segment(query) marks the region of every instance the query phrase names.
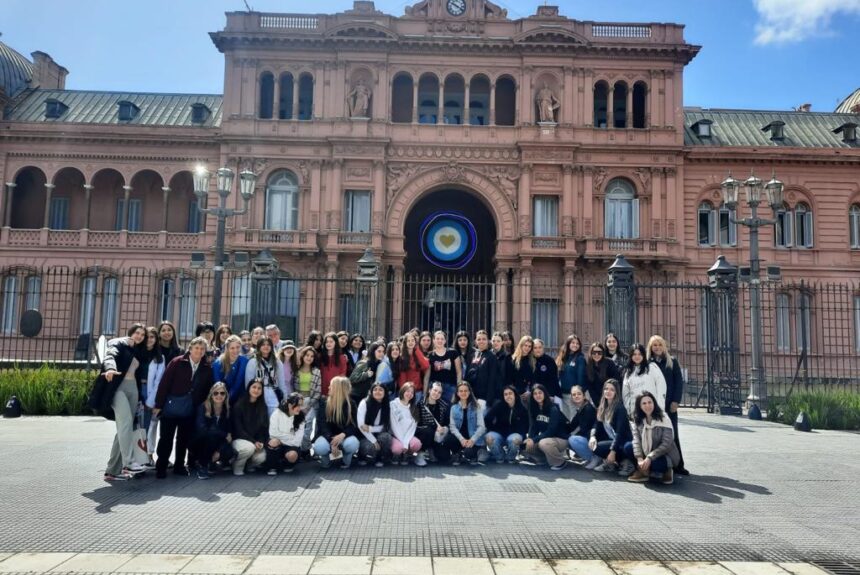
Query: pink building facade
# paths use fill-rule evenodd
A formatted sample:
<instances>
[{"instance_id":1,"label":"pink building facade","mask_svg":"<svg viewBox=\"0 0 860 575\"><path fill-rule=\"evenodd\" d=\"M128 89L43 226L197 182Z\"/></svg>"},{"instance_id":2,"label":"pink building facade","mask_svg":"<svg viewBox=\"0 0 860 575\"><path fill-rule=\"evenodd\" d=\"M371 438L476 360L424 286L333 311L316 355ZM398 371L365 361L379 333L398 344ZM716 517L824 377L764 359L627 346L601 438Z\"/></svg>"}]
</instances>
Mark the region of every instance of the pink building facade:
<instances>
[{"instance_id":1,"label":"pink building facade","mask_svg":"<svg viewBox=\"0 0 860 575\"><path fill-rule=\"evenodd\" d=\"M191 176L195 165L253 169L259 177L247 214L228 221L226 245L229 253L271 251L284 277L310 276L332 280L355 273L355 262L369 246L392 279L394 305L406 299L401 286L420 274L481 277L500 284L512 276L518 303L566 295L541 293L537 279L554 278L567 285L604 281L609 263L622 252L647 281L701 282L719 253L738 266L748 261L748 232L736 225L721 204L719 185L729 172L742 179L752 171L768 179L772 171L786 184L786 205L777 228L762 231L762 258L781 267L786 280L842 281L860 272L860 113L780 112L683 108L684 71L701 49L685 40L683 25L584 22L568 18L552 6L540 6L534 15L516 21L488 0L425 0L394 17L377 11L372 2L356 1L352 9L335 14L228 13L226 27L210 36L225 59L224 95L108 93L64 90L66 70L40 52L30 61L3 45L2 58L9 79L0 96L0 178L6 183L0 204L0 275L17 279L6 283L5 324L27 306L29 279L50 268L117 272L143 268L181 295L192 252L204 252L211 263L215 234L215 219L200 216ZM499 305L488 327L533 327L534 315L528 306ZM309 307L301 313L300 328L335 328L342 320L340 303L329 303L324 311ZM87 288L75 285L68 315L79 323ZM163 304L146 307L145 321L153 323L168 315ZM413 323L397 310L387 320L395 333ZM577 324L572 312L555 319L563 333ZM153 299L164 298L168 287L153 278ZM230 283L225 291L235 297L242 283ZM97 282L92 289L123 291ZM117 328L132 313L115 317ZM242 207L237 192L229 204ZM208 203L218 202L213 186ZM205 320L205 309L190 314Z\"/></svg>"}]
</instances>

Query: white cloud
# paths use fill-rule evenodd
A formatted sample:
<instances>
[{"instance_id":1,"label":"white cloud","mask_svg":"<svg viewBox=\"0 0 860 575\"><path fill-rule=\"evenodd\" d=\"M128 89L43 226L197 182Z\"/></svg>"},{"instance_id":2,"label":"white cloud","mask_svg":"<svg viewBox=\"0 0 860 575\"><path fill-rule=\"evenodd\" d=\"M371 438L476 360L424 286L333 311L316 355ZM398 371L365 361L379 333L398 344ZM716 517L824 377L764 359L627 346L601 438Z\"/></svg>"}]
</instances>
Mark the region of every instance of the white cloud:
<instances>
[{"instance_id":1,"label":"white cloud","mask_svg":"<svg viewBox=\"0 0 860 575\"><path fill-rule=\"evenodd\" d=\"M755 42L759 45L798 42L809 37L828 33L833 16L860 15L860 0L753 0L755 7L759 14L760 19L756 26L756 35Z\"/></svg>"}]
</instances>

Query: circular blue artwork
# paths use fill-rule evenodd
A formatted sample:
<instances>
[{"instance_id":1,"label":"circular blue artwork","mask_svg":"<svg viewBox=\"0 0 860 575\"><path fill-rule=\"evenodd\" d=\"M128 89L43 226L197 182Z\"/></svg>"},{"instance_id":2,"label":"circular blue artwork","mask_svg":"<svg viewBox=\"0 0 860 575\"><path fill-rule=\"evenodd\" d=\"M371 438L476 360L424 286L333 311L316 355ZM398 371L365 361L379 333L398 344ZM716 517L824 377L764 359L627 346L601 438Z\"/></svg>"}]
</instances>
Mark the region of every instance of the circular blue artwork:
<instances>
[{"instance_id":1,"label":"circular blue artwork","mask_svg":"<svg viewBox=\"0 0 860 575\"><path fill-rule=\"evenodd\" d=\"M422 254L427 261L440 268L451 270L463 269L473 258L477 249L477 235L473 225L464 215L454 212L436 212L427 217L422 224L420 231L420 243Z\"/></svg>"}]
</instances>

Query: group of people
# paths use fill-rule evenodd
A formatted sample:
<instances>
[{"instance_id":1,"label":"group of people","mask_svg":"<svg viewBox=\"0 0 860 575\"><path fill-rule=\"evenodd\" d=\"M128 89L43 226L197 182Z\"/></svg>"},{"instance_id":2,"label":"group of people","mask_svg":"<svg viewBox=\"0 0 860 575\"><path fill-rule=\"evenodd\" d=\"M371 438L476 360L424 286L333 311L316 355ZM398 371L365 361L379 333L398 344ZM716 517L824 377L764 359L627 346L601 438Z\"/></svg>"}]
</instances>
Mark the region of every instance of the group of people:
<instances>
[{"instance_id":1,"label":"group of people","mask_svg":"<svg viewBox=\"0 0 860 575\"><path fill-rule=\"evenodd\" d=\"M202 322L184 351L178 346L174 324L166 321L155 327L132 324L127 337L111 340L89 403L95 410L116 421L116 434L104 477L108 481L123 481L152 468L161 480L171 473L206 479L219 471L239 475L260 470L272 475L292 472L301 459L317 459L323 468L361 466L500 463L547 466L562 471L572 460L589 471L616 472L634 482L658 480L671 485L676 474L687 475L679 442L677 412L683 388L682 369L659 334L624 353L613 333L585 348L578 335L569 335L553 359L540 339L525 335L515 344L509 332L456 332L450 347L445 333L414 330L391 342L379 338L368 344L362 334L310 332L303 346L282 338L276 325L233 334L229 326ZM148 453L146 462L134 461L135 427L146 429Z\"/></svg>"}]
</instances>

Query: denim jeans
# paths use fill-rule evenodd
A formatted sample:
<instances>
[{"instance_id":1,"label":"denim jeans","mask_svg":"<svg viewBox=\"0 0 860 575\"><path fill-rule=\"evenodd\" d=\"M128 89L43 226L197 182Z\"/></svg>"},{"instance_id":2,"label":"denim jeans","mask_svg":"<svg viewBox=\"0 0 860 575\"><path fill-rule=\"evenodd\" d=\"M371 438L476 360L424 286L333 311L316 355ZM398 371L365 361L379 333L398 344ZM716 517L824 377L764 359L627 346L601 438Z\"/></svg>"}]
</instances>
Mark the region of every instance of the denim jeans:
<instances>
[{"instance_id":1,"label":"denim jeans","mask_svg":"<svg viewBox=\"0 0 860 575\"><path fill-rule=\"evenodd\" d=\"M319 456L323 467L328 467L331 463L330 455L331 451L331 445L324 437L320 436L316 440L313 445L314 452ZM340 444L340 448L343 454L343 463L348 466L350 465L354 454L359 450L359 440L354 436L349 436Z\"/></svg>"},{"instance_id":2,"label":"denim jeans","mask_svg":"<svg viewBox=\"0 0 860 575\"><path fill-rule=\"evenodd\" d=\"M568 442L571 450L580 458L586 461L590 460L594 455L588 445L589 439L578 435L573 435L569 437Z\"/></svg>"},{"instance_id":3,"label":"denim jeans","mask_svg":"<svg viewBox=\"0 0 860 575\"><path fill-rule=\"evenodd\" d=\"M486 434L486 443L488 444L491 455L496 462L513 461L519 452L521 444L523 443L523 438L520 434L512 433L505 438L498 432L491 431ZM503 448L507 447L507 455L505 455Z\"/></svg>"},{"instance_id":4,"label":"denim jeans","mask_svg":"<svg viewBox=\"0 0 860 575\"><path fill-rule=\"evenodd\" d=\"M649 473L663 473L670 468L666 455L653 459L650 466ZM624 451L628 458L635 463L637 461L634 453L632 441L624 444Z\"/></svg>"}]
</instances>

